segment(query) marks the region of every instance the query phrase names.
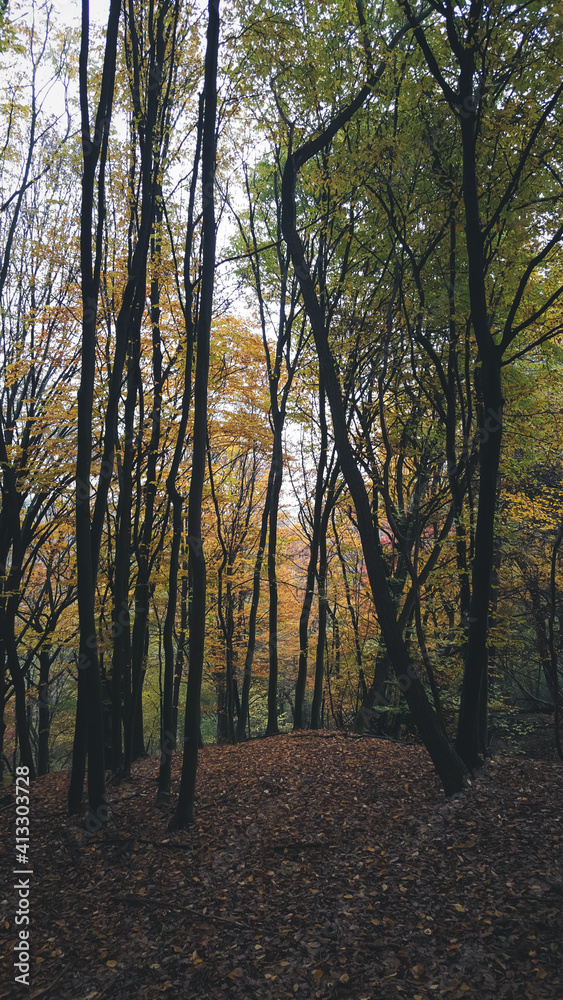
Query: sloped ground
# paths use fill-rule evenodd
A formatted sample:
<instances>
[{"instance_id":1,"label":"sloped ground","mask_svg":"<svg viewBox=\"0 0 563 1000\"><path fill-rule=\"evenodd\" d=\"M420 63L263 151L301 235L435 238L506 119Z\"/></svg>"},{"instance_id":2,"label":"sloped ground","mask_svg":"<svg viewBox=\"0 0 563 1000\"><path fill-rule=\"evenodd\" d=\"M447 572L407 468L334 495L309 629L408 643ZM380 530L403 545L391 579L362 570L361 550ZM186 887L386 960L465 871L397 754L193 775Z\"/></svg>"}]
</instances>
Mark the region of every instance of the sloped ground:
<instances>
[{"instance_id":1,"label":"sloped ground","mask_svg":"<svg viewBox=\"0 0 563 1000\"><path fill-rule=\"evenodd\" d=\"M187 832L165 832L171 811L154 807L156 759L136 764L133 781L110 787L113 815L105 833L89 834L65 815L66 773L41 779L32 787L31 988L14 984L14 802L5 803L0 815L2 838L2 963L0 997L148 1000L159 995L197 1000L279 1000L290 997L362 1000L441 998L559 1000L563 997L563 872L561 864L563 766L552 762L501 756L488 763L470 789L454 799L445 800L424 749L375 739L353 739L342 735L301 733L230 747L209 747L201 751L196 825ZM174 764L174 788L179 779L180 757Z\"/></svg>"},{"instance_id":2,"label":"sloped ground","mask_svg":"<svg viewBox=\"0 0 563 1000\"><path fill-rule=\"evenodd\" d=\"M493 754L520 756L554 762L558 760L555 740L554 719L553 714L514 712L491 713L490 721L492 730L491 747ZM561 728L561 736L563 740L563 722Z\"/></svg>"}]
</instances>

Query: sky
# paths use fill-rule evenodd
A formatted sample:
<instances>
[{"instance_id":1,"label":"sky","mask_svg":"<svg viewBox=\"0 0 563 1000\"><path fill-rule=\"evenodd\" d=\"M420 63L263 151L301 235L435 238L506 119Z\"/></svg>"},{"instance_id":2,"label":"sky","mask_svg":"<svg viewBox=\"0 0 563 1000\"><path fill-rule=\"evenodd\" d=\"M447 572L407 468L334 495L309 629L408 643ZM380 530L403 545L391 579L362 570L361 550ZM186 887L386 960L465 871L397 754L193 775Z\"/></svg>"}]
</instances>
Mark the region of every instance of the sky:
<instances>
[{"instance_id":1,"label":"sky","mask_svg":"<svg viewBox=\"0 0 563 1000\"><path fill-rule=\"evenodd\" d=\"M69 27L74 26L79 27L81 18L81 3L77 0L52 0L53 9L58 15L57 19L59 24L63 23ZM90 19L92 23L106 24L109 8L109 0L90 0Z\"/></svg>"}]
</instances>

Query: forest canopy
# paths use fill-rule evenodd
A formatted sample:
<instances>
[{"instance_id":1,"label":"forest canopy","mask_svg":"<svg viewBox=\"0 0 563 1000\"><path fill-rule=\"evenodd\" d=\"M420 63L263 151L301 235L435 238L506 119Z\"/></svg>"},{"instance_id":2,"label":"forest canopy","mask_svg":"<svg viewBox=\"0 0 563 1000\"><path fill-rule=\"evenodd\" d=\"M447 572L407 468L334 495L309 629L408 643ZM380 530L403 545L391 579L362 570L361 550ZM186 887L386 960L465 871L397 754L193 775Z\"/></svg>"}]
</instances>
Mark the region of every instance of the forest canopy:
<instances>
[{"instance_id":1,"label":"forest canopy","mask_svg":"<svg viewBox=\"0 0 563 1000\"><path fill-rule=\"evenodd\" d=\"M289 730L335 728L396 737L407 728L426 746L446 794L463 788L488 754L495 714L520 709L554 712L554 737L560 757L563 494L560 381L563 368L563 5L535 3L288 2L193 5L179 0L111 1L103 24L91 23L86 2L74 25L49 2L26 6L11 0L0 16L0 469L0 652L2 699L0 764L5 781L23 764L32 776L69 768L68 809L81 812L87 772L88 822L95 828L107 820L105 776L128 777L135 758L158 753L158 801L170 802L172 752L184 750L175 826L191 822L198 749L205 742L236 742Z\"/></svg>"}]
</instances>

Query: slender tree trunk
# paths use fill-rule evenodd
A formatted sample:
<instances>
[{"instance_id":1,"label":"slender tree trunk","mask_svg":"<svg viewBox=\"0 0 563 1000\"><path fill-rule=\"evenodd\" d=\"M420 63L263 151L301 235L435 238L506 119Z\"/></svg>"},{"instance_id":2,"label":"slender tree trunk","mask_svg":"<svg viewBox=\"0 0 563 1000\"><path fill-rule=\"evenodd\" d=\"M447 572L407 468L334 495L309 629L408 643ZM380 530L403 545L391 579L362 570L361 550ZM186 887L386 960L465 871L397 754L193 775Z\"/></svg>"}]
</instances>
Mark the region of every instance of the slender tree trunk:
<instances>
[{"instance_id":1,"label":"slender tree trunk","mask_svg":"<svg viewBox=\"0 0 563 1000\"><path fill-rule=\"evenodd\" d=\"M281 238L281 205L278 194L278 183L276 174L275 189L277 213L277 227L279 239L276 250L280 279L279 314L275 355L273 360L268 342L265 301L262 287L259 246L255 224L255 214L247 178L247 190L249 201L249 222L252 240L247 242L254 252L250 256L256 288L269 381L270 405L270 419L273 432L272 456L258 553L255 568L247 650L241 700L242 717L237 728L237 739L242 739L248 717L248 700L255 641L255 627L260 589L260 576L269 518L268 552L267 557L269 595L269 647L268 717L266 735L277 734L278 640L277 636L278 610L276 565L278 511L283 472L283 453L282 438L287 402L303 341L303 324L293 359L291 356L291 341L293 324L295 319L296 287L293 282L289 299L289 311L286 315L286 302L288 287L289 258L283 249ZM283 361L285 360L287 378L280 394L279 389Z\"/></svg>"},{"instance_id":2,"label":"slender tree trunk","mask_svg":"<svg viewBox=\"0 0 563 1000\"><path fill-rule=\"evenodd\" d=\"M378 650L371 684L364 697L360 708L354 721L354 732L362 735L367 725L369 729L370 721L377 716L373 706L388 707L388 702L384 695L384 688L389 676L392 666L385 647Z\"/></svg>"},{"instance_id":3,"label":"slender tree trunk","mask_svg":"<svg viewBox=\"0 0 563 1000\"><path fill-rule=\"evenodd\" d=\"M479 355L479 366L476 373L477 394L482 406L482 424L479 428L479 494L471 584L471 597L465 662L456 745L456 749L469 770L479 767L483 715L487 691L487 647L492 570L494 558L494 534L497 483L501 449L503 418L503 404L501 375L502 353L517 333L514 329L508 329L521 293L517 294L499 345L493 338L489 321L483 234L480 217L479 190L477 175L477 141L482 127L476 94L480 89L481 54L476 58L482 43L478 38L484 10L482 0L472 2L465 21L463 39L457 36L452 7L444 8L448 38L459 67L455 92L443 75L421 27L407 2L403 0L402 4L429 68L459 121L461 136L465 230L471 320Z\"/></svg>"},{"instance_id":4,"label":"slender tree trunk","mask_svg":"<svg viewBox=\"0 0 563 1000\"><path fill-rule=\"evenodd\" d=\"M173 704L173 732L177 740L178 714L178 710L185 657L185 649L187 636L188 618L188 590L187 561L184 559L182 563L182 568L183 572L180 590L180 629L178 635L176 657L174 681ZM185 556L184 544L182 541L182 556Z\"/></svg>"},{"instance_id":5,"label":"slender tree trunk","mask_svg":"<svg viewBox=\"0 0 563 1000\"><path fill-rule=\"evenodd\" d=\"M133 456L134 416L138 387L137 381L138 345L130 343L129 348L127 382L127 393L125 406L123 456L119 479L118 524L116 537L113 624L114 641L111 673L112 721L112 770L114 774L120 772L123 762L122 723L125 691L128 705L130 705L131 665L131 640L129 606L129 595L131 532L133 489ZM131 723L127 713L127 726ZM127 731L125 743L129 742Z\"/></svg>"},{"instance_id":6,"label":"slender tree trunk","mask_svg":"<svg viewBox=\"0 0 563 1000\"><path fill-rule=\"evenodd\" d=\"M308 631L310 616L314 595L318 549L318 535L319 525L314 523L310 546L310 553L307 571L305 594L301 611L299 623L299 657L298 672L295 691L294 730L304 729L304 705L307 677L308 649Z\"/></svg>"},{"instance_id":7,"label":"slender tree trunk","mask_svg":"<svg viewBox=\"0 0 563 1000\"><path fill-rule=\"evenodd\" d=\"M268 718L265 736L278 735L278 639L277 635L278 623L278 596L276 563L277 555L277 536L279 501L282 482L283 455L280 414L278 414L274 429L273 463L275 471L271 498L269 518L268 555L269 619L269 674L267 703L268 707Z\"/></svg>"},{"instance_id":8,"label":"slender tree trunk","mask_svg":"<svg viewBox=\"0 0 563 1000\"><path fill-rule=\"evenodd\" d=\"M216 515L218 537L222 552L222 558L217 570L217 615L219 622L220 634L225 656L225 673L221 668L215 672L217 697L217 716L216 739L218 743L235 743L233 686L234 674L234 651L233 646L234 628L232 581L233 561L236 556L233 538L229 546L225 542L220 508L215 487L210 444L208 440L207 449L208 470L211 493Z\"/></svg>"},{"instance_id":9,"label":"slender tree trunk","mask_svg":"<svg viewBox=\"0 0 563 1000\"><path fill-rule=\"evenodd\" d=\"M249 700L252 671L252 666L256 642L256 624L260 594L261 576L267 533L270 506L274 476L274 460L272 454L267 490L262 517L258 546L253 575L253 583L251 603L248 625L248 635L241 695L241 706L236 729L236 739L239 743L246 739L246 729L247 723L250 731L249 708Z\"/></svg>"},{"instance_id":10,"label":"slender tree trunk","mask_svg":"<svg viewBox=\"0 0 563 1000\"><path fill-rule=\"evenodd\" d=\"M327 548L327 535L329 522L336 499L335 487L339 472L339 468L337 464L329 480L324 507L319 528L319 567L317 580L318 594L318 633L316 653L314 690L312 703L310 729L318 729L322 723L322 713L325 659L327 659L327 623L329 610L327 590L328 561ZM321 391L319 411L321 430L321 451L326 455L328 447L328 431L325 408L324 387L320 380Z\"/></svg>"},{"instance_id":11,"label":"slender tree trunk","mask_svg":"<svg viewBox=\"0 0 563 1000\"><path fill-rule=\"evenodd\" d=\"M326 590L327 576L327 542L326 537L327 519L323 518L319 543L318 597L318 632L316 652L314 688L311 710L310 729L315 730L320 728L322 724L321 710L323 702L323 693L325 654L327 633L327 622L328 602Z\"/></svg>"},{"instance_id":12,"label":"slender tree trunk","mask_svg":"<svg viewBox=\"0 0 563 1000\"><path fill-rule=\"evenodd\" d=\"M479 351L478 394L482 402L483 424L479 429L479 493L472 574L472 587L466 656L456 743L456 749L470 770L480 764L481 719L483 714L483 690L487 688L487 652L488 624L492 569L494 560L494 535L498 474L501 454L503 401L501 381L501 354L492 338L488 318L475 156L476 128L475 113L461 117L463 164L463 191L465 210L471 316ZM474 68L472 55L465 71L465 87L471 100Z\"/></svg>"},{"instance_id":13,"label":"slender tree trunk","mask_svg":"<svg viewBox=\"0 0 563 1000\"><path fill-rule=\"evenodd\" d=\"M235 743L236 739L234 717L235 713L236 691L235 663L234 652L234 602L232 584L233 563L229 560L227 567L226 588L226 613L225 617L226 635L226 675L227 697L226 706L227 712L228 736L229 742Z\"/></svg>"},{"instance_id":14,"label":"slender tree trunk","mask_svg":"<svg viewBox=\"0 0 563 1000\"><path fill-rule=\"evenodd\" d=\"M133 758L144 752L143 729L142 690L146 666L144 653L148 616L150 581L152 562L150 549L153 534L158 456L161 430L162 390L162 352L160 328L160 231L163 213L160 198L157 197L155 224L151 242L152 273L151 278L151 312L153 399L151 419L151 435L149 444L144 492L145 511L136 552L137 564L137 578L135 588L135 605L131 645L131 699L129 710L125 712L125 749L124 774L129 777ZM162 532L161 545L164 536Z\"/></svg>"},{"instance_id":15,"label":"slender tree trunk","mask_svg":"<svg viewBox=\"0 0 563 1000\"><path fill-rule=\"evenodd\" d=\"M334 133L343 113L326 133L293 154L290 150L284 171L282 194L283 204L283 231L299 280L306 310L310 321L332 415L332 422L340 465L354 504L369 579L383 637L400 686L418 727L422 739L432 759L447 794L460 790L466 783L467 771L463 762L451 746L429 702L409 655L398 625L378 535L375 530L370 503L361 473L356 464L348 437L345 408L333 357L330 350L327 331L296 226L295 187L299 167L316 152L324 139L325 145Z\"/></svg>"},{"instance_id":16,"label":"slender tree trunk","mask_svg":"<svg viewBox=\"0 0 563 1000\"><path fill-rule=\"evenodd\" d=\"M177 731L177 715L174 711L174 681L175 661L173 643L173 634L176 617L179 562L184 522L183 506L184 500L177 488L177 477L184 450L192 392L192 371L195 333L194 324L194 300L191 270L194 229L194 212L200 159L205 126L204 115L204 100L200 99L196 146L189 200L184 259L184 283L186 295L184 318L186 335L184 379L180 419L173 458L166 485L172 508L173 532L169 566L168 599L163 636L165 660L164 686L161 710L161 754L158 784L157 802L168 802L170 795L171 756L176 747ZM193 541L188 511L188 539L190 547L190 556L188 560L188 591L191 587L190 562ZM192 460L192 480L194 473L194 465ZM190 662L191 658L191 634L190 630Z\"/></svg>"},{"instance_id":17,"label":"slender tree trunk","mask_svg":"<svg viewBox=\"0 0 563 1000\"><path fill-rule=\"evenodd\" d=\"M181 829L193 821L193 815L198 754L200 739L200 701L204 656L206 605L206 568L201 530L202 522L202 499L206 462L207 436L207 398L216 249L214 198L214 182L216 163L216 146L217 68L219 37L219 0L209 0L209 14L205 63L203 142L202 146L203 244L200 307L197 330L197 351L194 387L194 417L192 467L188 505L189 578L190 586L189 619L190 655L183 749L182 773L177 807L172 826Z\"/></svg>"},{"instance_id":18,"label":"slender tree trunk","mask_svg":"<svg viewBox=\"0 0 563 1000\"><path fill-rule=\"evenodd\" d=\"M85 765L85 750L88 755L88 796L90 825L96 829L106 821L102 689L98 657L94 608L95 594L95 561L92 550L90 507L90 484L92 449L92 424L95 369L96 323L100 279L103 220L105 208L104 179L114 87L120 4L119 0L111 0L100 94L93 139L90 130L88 87L89 12L88 0L82 0L82 36L79 67L80 100L84 164L82 184L80 247L82 290L82 346L81 375L77 409L76 520L77 592L80 635L76 724L71 777L68 796L69 812L81 811ZM98 184L98 216L93 260L92 246L95 175L100 160Z\"/></svg>"},{"instance_id":19,"label":"slender tree trunk","mask_svg":"<svg viewBox=\"0 0 563 1000\"><path fill-rule=\"evenodd\" d=\"M346 602L352 624L354 636L354 649L358 678L363 677L363 667L358 616L353 604L346 563L342 550L336 525L334 508L331 515L334 538L336 546L337 554L341 566Z\"/></svg>"},{"instance_id":20,"label":"slender tree trunk","mask_svg":"<svg viewBox=\"0 0 563 1000\"><path fill-rule=\"evenodd\" d=\"M492 570L491 583L491 590L488 627L489 632L488 639L488 666L486 682L482 687L481 694L480 725L479 750L483 757L490 756L489 717L489 699L492 692L492 683L494 675L492 671L496 664L498 654L494 637L494 633L497 623L497 614L499 591L499 575L501 563L501 545L497 534L495 538L495 552Z\"/></svg>"},{"instance_id":21,"label":"slender tree trunk","mask_svg":"<svg viewBox=\"0 0 563 1000\"><path fill-rule=\"evenodd\" d=\"M298 672L295 691L294 730L302 729L304 725L303 713L307 678L308 650L308 631L310 615L313 601L318 553L323 521L322 505L325 492L334 499L334 491L338 474L338 466L333 470L329 484L326 480L328 434L326 421L324 388L320 380L319 385L319 406L321 433L320 451L316 475L313 514L311 529L309 561L307 571L305 595L299 621L299 657ZM324 529L326 534L326 522Z\"/></svg>"},{"instance_id":22,"label":"slender tree trunk","mask_svg":"<svg viewBox=\"0 0 563 1000\"><path fill-rule=\"evenodd\" d=\"M48 648L40 649L39 657L40 671L39 675L38 698L38 775L43 775L49 773L49 748L50 726L49 687L49 682L51 662L51 656Z\"/></svg>"},{"instance_id":23,"label":"slender tree trunk","mask_svg":"<svg viewBox=\"0 0 563 1000\"><path fill-rule=\"evenodd\" d=\"M14 688L15 698L15 710L16 724L19 743L21 764L29 768L30 778L35 779L36 771L30 739L29 724L26 706L26 695L25 678L19 663L14 632L15 624L12 618L9 614L7 620L8 633L7 637L7 652L8 664Z\"/></svg>"},{"instance_id":24,"label":"slender tree trunk","mask_svg":"<svg viewBox=\"0 0 563 1000\"><path fill-rule=\"evenodd\" d=\"M173 494L173 536L170 552L169 585L167 608L163 631L164 662L164 680L160 711L161 731L161 752L158 785L157 802L162 803L169 801L170 790L171 756L176 747L176 733L174 729L174 714L173 703L175 658L173 640L173 634L176 617L178 566L179 562L182 526L182 498L173 484L172 488Z\"/></svg>"}]
</instances>

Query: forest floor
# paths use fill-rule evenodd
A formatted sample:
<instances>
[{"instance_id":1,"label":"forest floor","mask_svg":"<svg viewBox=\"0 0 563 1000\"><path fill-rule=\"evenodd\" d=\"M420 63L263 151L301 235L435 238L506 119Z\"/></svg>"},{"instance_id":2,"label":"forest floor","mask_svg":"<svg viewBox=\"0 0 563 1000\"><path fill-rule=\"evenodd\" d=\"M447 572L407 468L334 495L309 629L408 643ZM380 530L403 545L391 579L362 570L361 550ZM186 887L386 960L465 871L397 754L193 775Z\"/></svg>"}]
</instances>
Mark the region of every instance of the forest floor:
<instances>
[{"instance_id":1,"label":"forest floor","mask_svg":"<svg viewBox=\"0 0 563 1000\"><path fill-rule=\"evenodd\" d=\"M499 755L488 761L466 792L446 800L425 751L419 746L339 734L302 732L231 747L205 747L200 754L196 824L186 832L166 832L172 809L155 807L157 759L137 762L131 781L108 787L112 816L105 831L92 834L64 813L68 774L60 772L39 779L31 788L30 924L31 986L14 984L14 945L16 940L15 809L13 789L3 796L0 814L2 898L0 912L3 947L0 998L61 998L65 1000L149 1000L160 995L184 1000L387 1000L444 997L448 1000L563 1000L563 767L552 753L531 747L525 757ZM177 791L181 761L178 753L173 764L173 791Z\"/></svg>"}]
</instances>

